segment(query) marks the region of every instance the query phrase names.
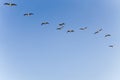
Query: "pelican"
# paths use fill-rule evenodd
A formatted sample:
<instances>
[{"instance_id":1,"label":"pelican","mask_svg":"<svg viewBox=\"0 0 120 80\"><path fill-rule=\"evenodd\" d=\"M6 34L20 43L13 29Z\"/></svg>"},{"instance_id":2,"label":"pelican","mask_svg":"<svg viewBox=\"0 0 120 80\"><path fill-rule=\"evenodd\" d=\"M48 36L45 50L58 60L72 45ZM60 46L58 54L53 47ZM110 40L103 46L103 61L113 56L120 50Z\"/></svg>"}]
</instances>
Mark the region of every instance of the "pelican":
<instances>
[{"instance_id":1,"label":"pelican","mask_svg":"<svg viewBox=\"0 0 120 80\"><path fill-rule=\"evenodd\" d=\"M113 48L115 46L113 45L109 45L109 47Z\"/></svg>"},{"instance_id":2,"label":"pelican","mask_svg":"<svg viewBox=\"0 0 120 80\"><path fill-rule=\"evenodd\" d=\"M75 31L73 30L67 30L67 34L69 31L70 33Z\"/></svg>"},{"instance_id":3,"label":"pelican","mask_svg":"<svg viewBox=\"0 0 120 80\"><path fill-rule=\"evenodd\" d=\"M96 31L96 32L93 33L95 34L100 33L98 32L100 31Z\"/></svg>"},{"instance_id":4,"label":"pelican","mask_svg":"<svg viewBox=\"0 0 120 80\"><path fill-rule=\"evenodd\" d=\"M41 25L45 25L50 23L49 22L42 22Z\"/></svg>"},{"instance_id":5,"label":"pelican","mask_svg":"<svg viewBox=\"0 0 120 80\"><path fill-rule=\"evenodd\" d=\"M17 6L17 4L13 3L4 3L4 5L11 6Z\"/></svg>"},{"instance_id":6,"label":"pelican","mask_svg":"<svg viewBox=\"0 0 120 80\"><path fill-rule=\"evenodd\" d=\"M80 30L84 30L88 28L86 27L82 28L80 28Z\"/></svg>"},{"instance_id":7,"label":"pelican","mask_svg":"<svg viewBox=\"0 0 120 80\"><path fill-rule=\"evenodd\" d=\"M106 34L105 37L107 37L112 36L110 34Z\"/></svg>"},{"instance_id":8,"label":"pelican","mask_svg":"<svg viewBox=\"0 0 120 80\"><path fill-rule=\"evenodd\" d=\"M60 26L62 27L58 27L57 30L61 30L64 26Z\"/></svg>"},{"instance_id":9,"label":"pelican","mask_svg":"<svg viewBox=\"0 0 120 80\"><path fill-rule=\"evenodd\" d=\"M64 26L66 24L64 23L60 23L59 26Z\"/></svg>"},{"instance_id":10,"label":"pelican","mask_svg":"<svg viewBox=\"0 0 120 80\"><path fill-rule=\"evenodd\" d=\"M31 16L35 14L32 13L25 13L24 16Z\"/></svg>"},{"instance_id":11,"label":"pelican","mask_svg":"<svg viewBox=\"0 0 120 80\"><path fill-rule=\"evenodd\" d=\"M96 34L102 31L104 29L100 29L97 31L93 33Z\"/></svg>"}]
</instances>

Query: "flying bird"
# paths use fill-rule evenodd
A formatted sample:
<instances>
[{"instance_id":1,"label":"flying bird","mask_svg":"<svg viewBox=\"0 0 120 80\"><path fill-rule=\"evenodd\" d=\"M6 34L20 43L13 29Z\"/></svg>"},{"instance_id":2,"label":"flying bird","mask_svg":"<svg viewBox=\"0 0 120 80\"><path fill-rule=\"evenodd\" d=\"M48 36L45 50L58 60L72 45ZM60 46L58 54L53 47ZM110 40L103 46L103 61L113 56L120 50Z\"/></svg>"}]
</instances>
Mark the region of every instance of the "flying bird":
<instances>
[{"instance_id":1,"label":"flying bird","mask_svg":"<svg viewBox=\"0 0 120 80\"><path fill-rule=\"evenodd\" d=\"M61 30L64 26L60 26L62 27L58 27L57 30Z\"/></svg>"},{"instance_id":2,"label":"flying bird","mask_svg":"<svg viewBox=\"0 0 120 80\"><path fill-rule=\"evenodd\" d=\"M13 3L4 3L4 5L11 6L17 6L17 4Z\"/></svg>"},{"instance_id":3,"label":"flying bird","mask_svg":"<svg viewBox=\"0 0 120 80\"><path fill-rule=\"evenodd\" d=\"M24 16L31 16L35 14L32 13L25 13Z\"/></svg>"},{"instance_id":4,"label":"flying bird","mask_svg":"<svg viewBox=\"0 0 120 80\"><path fill-rule=\"evenodd\" d=\"M100 31L96 31L96 32L93 33L95 34L100 33L98 32Z\"/></svg>"},{"instance_id":5,"label":"flying bird","mask_svg":"<svg viewBox=\"0 0 120 80\"><path fill-rule=\"evenodd\" d=\"M60 23L59 26L64 26L66 24L64 23Z\"/></svg>"},{"instance_id":6,"label":"flying bird","mask_svg":"<svg viewBox=\"0 0 120 80\"><path fill-rule=\"evenodd\" d=\"M104 29L100 29L97 31L93 33L96 34L102 31Z\"/></svg>"},{"instance_id":7,"label":"flying bird","mask_svg":"<svg viewBox=\"0 0 120 80\"><path fill-rule=\"evenodd\" d=\"M49 22L43 22L42 21L41 26L49 24Z\"/></svg>"},{"instance_id":8,"label":"flying bird","mask_svg":"<svg viewBox=\"0 0 120 80\"><path fill-rule=\"evenodd\" d=\"M67 34L68 33L74 32L74 30L67 30Z\"/></svg>"},{"instance_id":9,"label":"flying bird","mask_svg":"<svg viewBox=\"0 0 120 80\"><path fill-rule=\"evenodd\" d=\"M109 47L113 48L115 46L113 45L109 45Z\"/></svg>"},{"instance_id":10,"label":"flying bird","mask_svg":"<svg viewBox=\"0 0 120 80\"><path fill-rule=\"evenodd\" d=\"M105 37L107 37L112 36L110 34L106 34Z\"/></svg>"},{"instance_id":11,"label":"flying bird","mask_svg":"<svg viewBox=\"0 0 120 80\"><path fill-rule=\"evenodd\" d=\"M88 28L86 27L82 28L80 28L80 30L84 30Z\"/></svg>"}]
</instances>

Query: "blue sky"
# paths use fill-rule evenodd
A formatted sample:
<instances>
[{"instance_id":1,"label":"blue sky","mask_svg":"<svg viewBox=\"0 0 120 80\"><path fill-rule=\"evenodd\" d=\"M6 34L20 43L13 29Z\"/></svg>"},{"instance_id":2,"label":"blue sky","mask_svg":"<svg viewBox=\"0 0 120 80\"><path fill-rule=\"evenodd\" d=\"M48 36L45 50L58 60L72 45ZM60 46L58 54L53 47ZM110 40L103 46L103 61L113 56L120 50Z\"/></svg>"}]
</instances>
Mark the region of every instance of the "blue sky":
<instances>
[{"instance_id":1,"label":"blue sky","mask_svg":"<svg viewBox=\"0 0 120 80\"><path fill-rule=\"evenodd\" d=\"M120 8L119 10L120 0L31 0L33 1L25 0L1 0L0 3L0 33L0 80L120 80L119 73L120 75L120 58L119 60L120 54L120 40L119 36L120 32L119 33L120 27L119 29L120 23L119 25L120 17ZM67 23L62 31L57 31L58 24L63 22ZM6 2L12 2L17 4L18 6L14 7L10 7L2 5ZM28 17L24 17L23 14L31 11L35 15ZM97 30L101 28L103 28L102 32L96 35L92 34ZM75 31L74 33L66 34L67 29L74 29ZM41 22L47 21L51 24L45 26L41 26ZM79 28L83 27L87 26L88 29L84 31L80 31ZM112 36L108 38L104 38L104 34L110 33ZM113 44L116 46L113 48L107 47L111 44Z\"/></svg>"}]
</instances>

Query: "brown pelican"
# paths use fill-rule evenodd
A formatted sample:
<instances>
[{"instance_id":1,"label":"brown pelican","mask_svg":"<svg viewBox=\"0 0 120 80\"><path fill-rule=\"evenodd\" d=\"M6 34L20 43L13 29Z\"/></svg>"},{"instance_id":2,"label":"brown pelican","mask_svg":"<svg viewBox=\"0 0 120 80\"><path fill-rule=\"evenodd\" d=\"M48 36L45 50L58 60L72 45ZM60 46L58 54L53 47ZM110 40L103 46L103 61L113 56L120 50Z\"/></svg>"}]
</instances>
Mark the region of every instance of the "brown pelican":
<instances>
[{"instance_id":1,"label":"brown pelican","mask_svg":"<svg viewBox=\"0 0 120 80\"><path fill-rule=\"evenodd\" d=\"M102 31L104 29L100 29L97 31L93 33L96 34Z\"/></svg>"},{"instance_id":2,"label":"brown pelican","mask_svg":"<svg viewBox=\"0 0 120 80\"><path fill-rule=\"evenodd\" d=\"M42 22L41 25L45 25L50 23L49 22Z\"/></svg>"},{"instance_id":3,"label":"brown pelican","mask_svg":"<svg viewBox=\"0 0 120 80\"><path fill-rule=\"evenodd\" d=\"M59 26L64 26L66 24L64 23L60 23Z\"/></svg>"},{"instance_id":4,"label":"brown pelican","mask_svg":"<svg viewBox=\"0 0 120 80\"><path fill-rule=\"evenodd\" d=\"M106 34L105 37L107 37L112 36L110 34Z\"/></svg>"},{"instance_id":5,"label":"brown pelican","mask_svg":"<svg viewBox=\"0 0 120 80\"><path fill-rule=\"evenodd\" d=\"M57 30L61 30L64 26L60 26L62 27L58 27Z\"/></svg>"},{"instance_id":6,"label":"brown pelican","mask_svg":"<svg viewBox=\"0 0 120 80\"><path fill-rule=\"evenodd\" d=\"M13 3L4 3L4 5L11 6L17 6L17 4Z\"/></svg>"},{"instance_id":7,"label":"brown pelican","mask_svg":"<svg viewBox=\"0 0 120 80\"><path fill-rule=\"evenodd\" d=\"M82 28L80 28L80 30L84 30L88 28L86 27Z\"/></svg>"},{"instance_id":8,"label":"brown pelican","mask_svg":"<svg viewBox=\"0 0 120 80\"><path fill-rule=\"evenodd\" d=\"M24 16L31 16L35 14L32 13L25 13Z\"/></svg>"},{"instance_id":9,"label":"brown pelican","mask_svg":"<svg viewBox=\"0 0 120 80\"><path fill-rule=\"evenodd\" d=\"M96 32L93 33L95 34L100 33L98 32L100 31L96 31Z\"/></svg>"},{"instance_id":10,"label":"brown pelican","mask_svg":"<svg viewBox=\"0 0 120 80\"><path fill-rule=\"evenodd\" d=\"M113 48L115 46L113 45L109 45L109 47Z\"/></svg>"},{"instance_id":11,"label":"brown pelican","mask_svg":"<svg viewBox=\"0 0 120 80\"><path fill-rule=\"evenodd\" d=\"M67 34L69 32L70 33L75 31L73 30L67 30Z\"/></svg>"}]
</instances>

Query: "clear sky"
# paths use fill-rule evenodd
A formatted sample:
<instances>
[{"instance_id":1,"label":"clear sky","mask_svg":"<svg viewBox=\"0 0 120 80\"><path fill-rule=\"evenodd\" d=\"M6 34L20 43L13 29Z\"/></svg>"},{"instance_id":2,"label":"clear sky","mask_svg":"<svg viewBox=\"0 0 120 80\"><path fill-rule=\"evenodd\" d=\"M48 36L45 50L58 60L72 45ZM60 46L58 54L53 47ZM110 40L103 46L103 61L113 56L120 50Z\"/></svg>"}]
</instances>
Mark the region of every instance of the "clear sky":
<instances>
[{"instance_id":1,"label":"clear sky","mask_svg":"<svg viewBox=\"0 0 120 80\"><path fill-rule=\"evenodd\" d=\"M120 1L118 0L0 0L0 80L120 80L120 42ZM66 24L62 31L57 31L58 24L63 22L67 23ZM4 6L3 4L7 2L12 2L18 5L15 7ZM27 17L23 16L23 14L31 11L35 15ZM104 30L98 34L95 35L92 33L101 28ZM41 22L47 21L51 24L45 26L41 26ZM66 31L69 29L74 29L76 32L67 34ZM80 31L79 28L88 26L88 29L84 31ZM104 35L108 33L112 35L112 36L108 38L104 38ZM108 45L115 44L114 48L109 48Z\"/></svg>"}]
</instances>

